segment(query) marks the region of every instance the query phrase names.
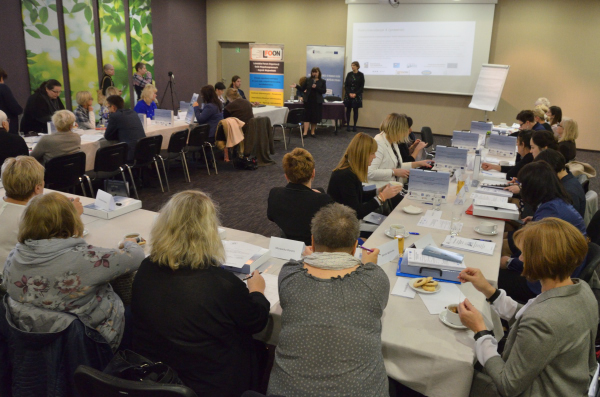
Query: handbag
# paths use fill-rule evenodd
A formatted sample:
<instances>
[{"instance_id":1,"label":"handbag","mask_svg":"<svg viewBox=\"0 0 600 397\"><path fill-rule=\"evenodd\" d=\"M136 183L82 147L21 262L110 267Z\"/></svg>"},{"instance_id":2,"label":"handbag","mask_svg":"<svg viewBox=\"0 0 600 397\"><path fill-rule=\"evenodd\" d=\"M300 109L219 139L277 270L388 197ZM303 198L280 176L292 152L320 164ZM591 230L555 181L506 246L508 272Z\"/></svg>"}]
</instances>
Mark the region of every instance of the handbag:
<instances>
[{"instance_id":1,"label":"handbag","mask_svg":"<svg viewBox=\"0 0 600 397\"><path fill-rule=\"evenodd\" d=\"M130 350L121 350L115 354L113 358L103 372L110 375L124 380L146 382L151 382L165 384L183 385L183 383L179 378L175 370L161 362L154 362L141 355Z\"/></svg>"}]
</instances>

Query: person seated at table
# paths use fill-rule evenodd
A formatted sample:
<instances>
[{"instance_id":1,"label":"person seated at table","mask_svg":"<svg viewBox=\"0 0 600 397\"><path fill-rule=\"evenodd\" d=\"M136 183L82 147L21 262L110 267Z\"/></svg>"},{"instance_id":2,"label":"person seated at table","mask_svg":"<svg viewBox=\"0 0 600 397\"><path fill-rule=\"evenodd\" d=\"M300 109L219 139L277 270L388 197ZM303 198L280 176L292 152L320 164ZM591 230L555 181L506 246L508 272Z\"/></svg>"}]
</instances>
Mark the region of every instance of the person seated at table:
<instances>
[{"instance_id":1,"label":"person seated at table","mask_svg":"<svg viewBox=\"0 0 600 397\"><path fill-rule=\"evenodd\" d=\"M1 170L1 179L5 191L3 199L0 202L0 268L3 268L9 253L17 244L18 228L19 221L27 203L34 197L43 193L44 187L44 167L37 160L27 155L22 155L15 158L8 158L3 162ZM78 206L82 208L77 198Z\"/></svg>"},{"instance_id":2,"label":"person seated at table","mask_svg":"<svg viewBox=\"0 0 600 397\"><path fill-rule=\"evenodd\" d=\"M143 90L147 84L152 84L152 74L148 71L145 64L141 62L137 62L135 66L136 71L133 75L133 83L134 87L138 100L138 101L142 99L141 94Z\"/></svg>"},{"instance_id":3,"label":"person seated at table","mask_svg":"<svg viewBox=\"0 0 600 397\"><path fill-rule=\"evenodd\" d=\"M536 107L540 105L543 105L547 107L550 107L550 102L547 98L543 97L539 97L534 104L535 108Z\"/></svg>"},{"instance_id":4,"label":"person seated at table","mask_svg":"<svg viewBox=\"0 0 600 397\"><path fill-rule=\"evenodd\" d=\"M101 105L100 113L101 121L101 122L103 126L107 126L110 112L109 112L108 108L108 104L106 100L109 96L116 95L120 96L121 95L120 90L119 90L115 87L108 87L106 91L106 96L102 98L99 101Z\"/></svg>"},{"instance_id":5,"label":"person seated at table","mask_svg":"<svg viewBox=\"0 0 600 397\"><path fill-rule=\"evenodd\" d=\"M496 396L587 396L588 387L598 365L595 353L595 341L598 324L598 303L587 283L574 278L573 274L586 256L588 248L585 238L570 223L554 218L547 218L538 222L534 222L515 234L515 241L522 252L524 267L521 279L535 280L542 284L542 293L524 305L510 298L504 290L492 287L478 268L467 268L460 272L459 279L462 283L470 282L479 292L483 293L495 312L511 326L502 355L498 354L498 343L486 326L481 314L467 299L459 305L459 315L462 323L475 333L474 349L478 361L483 367L483 371L475 369L470 395L479 397Z\"/></svg>"},{"instance_id":6,"label":"person seated at table","mask_svg":"<svg viewBox=\"0 0 600 397\"><path fill-rule=\"evenodd\" d=\"M225 107L223 113L223 118L234 117L245 123L245 124L242 128L245 134L248 127L248 121L254 117L252 108L252 104L248 101L240 96L238 90L230 87L226 91L226 96L229 102Z\"/></svg>"},{"instance_id":7,"label":"person seated at table","mask_svg":"<svg viewBox=\"0 0 600 397\"><path fill-rule=\"evenodd\" d=\"M234 75L231 80L231 84L230 84L229 88L232 88L236 90L241 98L246 99L245 93L241 90L241 80L240 76ZM228 98L229 102L230 101L232 100Z\"/></svg>"},{"instance_id":8,"label":"person seated at table","mask_svg":"<svg viewBox=\"0 0 600 397\"><path fill-rule=\"evenodd\" d=\"M52 115L59 110L65 109L64 105L59 97L62 91L62 86L57 80L51 79L42 83L38 89L29 97L21 120L20 131L25 132L48 132L47 123L51 121Z\"/></svg>"},{"instance_id":9,"label":"person seated at table","mask_svg":"<svg viewBox=\"0 0 600 397\"><path fill-rule=\"evenodd\" d=\"M79 128L88 130L91 129L95 129L96 125L95 120L95 115L93 107L93 99L91 93L87 91L81 91L76 94L76 99L78 106L74 111L77 123Z\"/></svg>"},{"instance_id":10,"label":"person seated at table","mask_svg":"<svg viewBox=\"0 0 600 397\"><path fill-rule=\"evenodd\" d=\"M134 108L135 112L141 114L145 114L149 120L154 119L155 110L157 109L156 99L157 95L157 90L153 84L147 84L142 91L140 97L141 98L137 103Z\"/></svg>"},{"instance_id":11,"label":"person seated at table","mask_svg":"<svg viewBox=\"0 0 600 397\"><path fill-rule=\"evenodd\" d=\"M270 304L264 295L265 281L257 269L247 281L247 288L242 280L220 266L225 260L225 251L218 232L217 210L211 199L205 194L196 190L188 190L176 194L163 206L152 228L150 239L152 246L150 256L143 261L135 277L132 288L133 350L153 360L164 362L175 370L184 384L194 390L198 396L239 397L245 390L256 389L262 376L259 360L266 352L264 344L253 339L252 335L261 331L268 323Z\"/></svg>"},{"instance_id":12,"label":"person seated at table","mask_svg":"<svg viewBox=\"0 0 600 397\"><path fill-rule=\"evenodd\" d=\"M550 105L549 110L546 114L548 122L551 126L552 130L555 134L555 136L558 140L558 136L556 132L556 125L560 123L562 120L562 110L560 107L556 106L551 106Z\"/></svg>"},{"instance_id":13,"label":"person seated at table","mask_svg":"<svg viewBox=\"0 0 600 397\"><path fill-rule=\"evenodd\" d=\"M398 144L407 142L410 131L406 116L395 113L391 113L382 122L379 128L381 132L374 137L378 145L375 157L368 168L368 183L374 184L378 187L383 186L390 182L406 182L411 168L426 167L430 167L430 160L416 161L407 163L403 163Z\"/></svg>"},{"instance_id":14,"label":"person seated at table","mask_svg":"<svg viewBox=\"0 0 600 397\"><path fill-rule=\"evenodd\" d=\"M530 144L531 148L531 153L535 159L540 152L549 148L552 149L558 150L558 145L556 140L551 132L544 130L533 131L531 138Z\"/></svg>"},{"instance_id":15,"label":"person seated at table","mask_svg":"<svg viewBox=\"0 0 600 397\"><path fill-rule=\"evenodd\" d=\"M534 114L532 110L523 110L517 114L516 118L519 125L519 130L532 130L534 131L545 130L542 124L535 121ZM513 132L512 136L516 136L518 134Z\"/></svg>"},{"instance_id":16,"label":"person seated at table","mask_svg":"<svg viewBox=\"0 0 600 397\"><path fill-rule=\"evenodd\" d=\"M553 149L546 149L539 154L534 161L545 161L553 168L558 178L568 194L571 200L573 206L582 217L583 218L585 216L586 204L585 192L580 182L575 178L571 172L566 169L566 162L564 157L560 152Z\"/></svg>"},{"instance_id":17,"label":"person seated at table","mask_svg":"<svg viewBox=\"0 0 600 397\"><path fill-rule=\"evenodd\" d=\"M128 161L132 161L134 156L135 147L139 139L144 138L146 135L142 124L137 113L133 110L129 109L124 109L124 102L123 98L117 95L113 95L108 97L106 101L108 106L109 114L109 123L104 135L106 140L111 140L128 143Z\"/></svg>"},{"instance_id":18,"label":"person seated at table","mask_svg":"<svg viewBox=\"0 0 600 397\"><path fill-rule=\"evenodd\" d=\"M210 128L209 133L209 142L214 144L216 131L219 123L223 118L223 104L219 99L215 90L210 84L201 88L201 94L204 104L201 108L197 101L193 103L195 116L198 124L209 124Z\"/></svg>"},{"instance_id":19,"label":"person seated at table","mask_svg":"<svg viewBox=\"0 0 600 397\"><path fill-rule=\"evenodd\" d=\"M0 165L4 163L5 159L12 157L16 157L20 155L29 156L29 151L28 146L23 138L17 134L8 133L9 123L7 115L2 111L0 109Z\"/></svg>"},{"instance_id":20,"label":"person seated at table","mask_svg":"<svg viewBox=\"0 0 600 397\"><path fill-rule=\"evenodd\" d=\"M400 150L400 154L403 162L406 163L414 162L421 152L427 145L427 142L422 141L416 138L412 130L413 120L411 117L405 115L407 121L409 133L408 136L408 142L400 142L398 146Z\"/></svg>"},{"instance_id":21,"label":"person seated at table","mask_svg":"<svg viewBox=\"0 0 600 397\"><path fill-rule=\"evenodd\" d=\"M58 110L52 117L52 121L56 128L57 132L49 135L42 136L35 146L30 155L40 161L43 165L52 158L77 152L81 149L81 138L79 134L72 132L75 122L75 116L72 111L64 110Z\"/></svg>"},{"instance_id":22,"label":"person seated at table","mask_svg":"<svg viewBox=\"0 0 600 397\"><path fill-rule=\"evenodd\" d=\"M336 202L346 205L355 210L358 219L362 219L370 213L379 209L386 201L395 197L401 192L402 187L386 184L379 188L364 192L362 183L367 181L368 169L375 157L378 147L377 142L367 134L359 132L351 141L340 161L332 173L329 182L327 192Z\"/></svg>"},{"instance_id":23,"label":"person seated at table","mask_svg":"<svg viewBox=\"0 0 600 397\"><path fill-rule=\"evenodd\" d=\"M9 121L9 127L5 129L14 135L18 135L19 128L19 121L18 119L19 115L23 113L23 109L14 96L10 88L6 83L8 75L4 69L0 66L0 111L2 111L6 114Z\"/></svg>"},{"instance_id":24,"label":"person seated at table","mask_svg":"<svg viewBox=\"0 0 600 397\"><path fill-rule=\"evenodd\" d=\"M567 163L575 159L576 155L576 145L575 141L578 137L578 125L576 121L572 119L568 118L564 118L561 122L557 124L556 129L558 136L558 149L565 158Z\"/></svg>"},{"instance_id":25,"label":"person seated at table","mask_svg":"<svg viewBox=\"0 0 600 397\"><path fill-rule=\"evenodd\" d=\"M551 166L544 161L535 161L525 166L517 175L521 186L521 198L524 203L530 205L535 211L533 216L526 217L522 221L526 224L531 221L538 221L550 217L559 218L573 225L582 235L586 235L586 227L582 217L572 205L570 197ZM520 257L521 253L514 241L514 232L509 232L503 246L503 254L510 250L511 256L505 255L501 257L500 270L498 283L499 287L505 289L508 295L519 302L525 302L541 293L541 284L528 282L520 277L524 265ZM578 276L580 269L574 276Z\"/></svg>"},{"instance_id":26,"label":"person seated at table","mask_svg":"<svg viewBox=\"0 0 600 397\"><path fill-rule=\"evenodd\" d=\"M124 327L124 307L120 297L113 292L110 281L123 274L136 270L144 258L143 248L132 239L125 239L122 249L109 249L89 245L82 237L83 223L72 201L61 193L53 192L34 197L25 208L19 226L18 243L8 256L3 275L3 283L10 298L9 305L13 321L18 324L23 322L29 324L28 332L47 332L51 327L55 333L67 328L76 316L88 327L98 331L115 352L120 343ZM31 323L31 318L38 319Z\"/></svg>"},{"instance_id":27,"label":"person seated at table","mask_svg":"<svg viewBox=\"0 0 600 397\"><path fill-rule=\"evenodd\" d=\"M312 189L312 182L315 176L315 163L312 155L306 150L302 148L295 148L292 152L285 154L282 161L285 177L288 183L286 187L275 187L271 189L268 200L267 217L278 225L282 232L284 238L293 240L302 241L308 246L312 245L311 240L310 222L316 212L324 206L333 202L332 198L324 192L323 188Z\"/></svg>"},{"instance_id":28,"label":"person seated at table","mask_svg":"<svg viewBox=\"0 0 600 397\"><path fill-rule=\"evenodd\" d=\"M483 162L480 167L484 170L495 170L501 172L506 173L506 179L511 180L516 177L519 171L526 165L532 162L534 158L531 152L531 138L533 131L529 130L519 130L517 138L517 151L520 156L520 160L513 166L500 166L500 165Z\"/></svg>"},{"instance_id":29,"label":"person seated at table","mask_svg":"<svg viewBox=\"0 0 600 397\"><path fill-rule=\"evenodd\" d=\"M226 101L224 97L224 92L225 94L226 87L223 82L217 82L214 86L215 91L218 98L222 104L221 110L222 109L224 109Z\"/></svg>"},{"instance_id":30,"label":"person seated at table","mask_svg":"<svg viewBox=\"0 0 600 397\"><path fill-rule=\"evenodd\" d=\"M290 397L311 395L324 396L389 396L388 381L382 355L381 334L382 330L381 319L389 298L390 282L385 272L377 263L378 249L362 252L362 260L355 257L359 227L355 212L346 206L334 203L320 209L315 215L311 223L313 253L298 261L292 260L284 264L279 274L279 292L282 311L281 320L282 325L267 393Z\"/></svg>"},{"instance_id":31,"label":"person seated at table","mask_svg":"<svg viewBox=\"0 0 600 397\"><path fill-rule=\"evenodd\" d=\"M549 110L547 106L543 105L537 105L532 111L534 115L534 118L535 122L540 124L548 131L552 131L551 125L546 122L545 116L548 111Z\"/></svg>"}]
</instances>

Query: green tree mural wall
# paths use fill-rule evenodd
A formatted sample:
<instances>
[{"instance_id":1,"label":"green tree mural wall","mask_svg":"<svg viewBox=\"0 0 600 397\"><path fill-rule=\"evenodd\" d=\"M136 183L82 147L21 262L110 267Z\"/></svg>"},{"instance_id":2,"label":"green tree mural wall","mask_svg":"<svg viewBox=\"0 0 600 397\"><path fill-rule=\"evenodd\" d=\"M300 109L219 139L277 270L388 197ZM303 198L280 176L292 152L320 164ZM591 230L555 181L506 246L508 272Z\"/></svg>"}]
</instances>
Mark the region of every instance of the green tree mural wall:
<instances>
[{"instance_id":1,"label":"green tree mural wall","mask_svg":"<svg viewBox=\"0 0 600 397\"><path fill-rule=\"evenodd\" d=\"M147 66L147 70L151 72L154 79L154 62L153 43L152 28L151 5L151 0L129 0L130 10L131 42L132 65L134 65L138 62L144 62Z\"/></svg>"}]
</instances>

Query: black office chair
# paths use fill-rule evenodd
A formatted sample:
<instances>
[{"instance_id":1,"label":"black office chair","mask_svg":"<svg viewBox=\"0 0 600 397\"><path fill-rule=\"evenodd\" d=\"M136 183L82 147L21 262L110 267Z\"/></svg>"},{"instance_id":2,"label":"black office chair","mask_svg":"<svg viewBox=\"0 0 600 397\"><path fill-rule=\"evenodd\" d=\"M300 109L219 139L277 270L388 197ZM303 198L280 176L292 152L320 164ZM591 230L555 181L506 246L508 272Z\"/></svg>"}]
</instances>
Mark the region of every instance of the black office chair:
<instances>
[{"instance_id":1,"label":"black office chair","mask_svg":"<svg viewBox=\"0 0 600 397\"><path fill-rule=\"evenodd\" d=\"M587 227L587 235L593 243L600 245L600 211L597 211L593 216L590 221Z\"/></svg>"},{"instance_id":2,"label":"black office chair","mask_svg":"<svg viewBox=\"0 0 600 397\"><path fill-rule=\"evenodd\" d=\"M421 141L425 142L428 144L427 145L424 149L424 150L426 154L434 153L435 151L433 147L434 143L434 137L431 128L429 127L423 126L421 132ZM431 150L427 152L427 148L431 148Z\"/></svg>"},{"instance_id":3,"label":"black office chair","mask_svg":"<svg viewBox=\"0 0 600 397\"><path fill-rule=\"evenodd\" d=\"M190 131L187 145L185 151L192 154L195 160L196 153L202 151L204 157L208 175L210 175L210 171L207 157L206 152L206 148L209 147L211 151L212 156L212 160L215 172L218 175L216 160L214 154L213 146L208 140L209 135L210 131L210 127L207 123L196 127Z\"/></svg>"},{"instance_id":4,"label":"black office chair","mask_svg":"<svg viewBox=\"0 0 600 397\"><path fill-rule=\"evenodd\" d=\"M162 152L166 156L162 157L166 160L167 172L170 168L170 163L179 159L181 162L184 173L184 177L186 178L187 182L191 182L190 176L184 149L187 145L189 131L190 130L186 129L173 133L170 138L167 150Z\"/></svg>"},{"instance_id":5,"label":"black office chair","mask_svg":"<svg viewBox=\"0 0 600 397\"><path fill-rule=\"evenodd\" d=\"M338 102L342 100L341 97L337 96L325 96L324 98L325 102L333 102L338 101Z\"/></svg>"},{"instance_id":6,"label":"black office chair","mask_svg":"<svg viewBox=\"0 0 600 397\"><path fill-rule=\"evenodd\" d=\"M592 242L588 243L588 252L586 258L586 265L579 275L579 278L589 283L593 275L596 270L600 265L600 246Z\"/></svg>"},{"instance_id":7,"label":"black office chair","mask_svg":"<svg viewBox=\"0 0 600 397\"><path fill-rule=\"evenodd\" d=\"M577 177L577 178L581 185L584 191L584 193L587 193L589 190L589 186L590 182L588 176L584 174L582 174Z\"/></svg>"},{"instance_id":8,"label":"black office chair","mask_svg":"<svg viewBox=\"0 0 600 397\"><path fill-rule=\"evenodd\" d=\"M137 199L139 199L137 191L131 170L127 163L128 146L124 142L98 149L96 153L94 165L94 180L110 178L120 173L124 182L127 182L124 170L128 170L134 192ZM128 195L130 194L128 188Z\"/></svg>"},{"instance_id":9,"label":"black office chair","mask_svg":"<svg viewBox=\"0 0 600 397\"><path fill-rule=\"evenodd\" d=\"M75 385L80 395L87 397L121 397L125 396L132 397L197 397L196 393L191 389L182 385L163 384L151 382L141 382L125 380L107 374L87 366L81 365L76 369L74 376Z\"/></svg>"},{"instance_id":10,"label":"black office chair","mask_svg":"<svg viewBox=\"0 0 600 397\"><path fill-rule=\"evenodd\" d=\"M44 179L46 187L58 190L69 190L74 188L75 186L80 185L84 196L87 196L84 181L86 178L90 191L90 197L93 197L93 190L90 179L85 173L86 160L86 156L84 152L77 152L75 153L61 156L50 159L45 165L45 172Z\"/></svg>"},{"instance_id":11,"label":"black office chair","mask_svg":"<svg viewBox=\"0 0 600 397\"><path fill-rule=\"evenodd\" d=\"M288 128L292 130L295 128L299 128L301 139L302 145L304 148L303 135L303 130L302 130L304 115L304 108L298 109L293 109L289 111L286 122L282 124L274 124L272 128L273 128L273 132L277 126L282 128L283 137L285 150L287 150L287 144L285 138L285 129ZM290 141L291 139L291 131L290 133Z\"/></svg>"},{"instance_id":12,"label":"black office chair","mask_svg":"<svg viewBox=\"0 0 600 397\"><path fill-rule=\"evenodd\" d=\"M170 191L164 160L160 154L162 145L163 137L162 135L157 135L153 136L150 136L139 139L135 147L133 164L130 165L131 169L140 169L140 178L141 176L141 169L154 163L162 192L164 192L162 181L158 164L158 160L160 160L162 165L166 183L167 185L167 191Z\"/></svg>"}]
</instances>

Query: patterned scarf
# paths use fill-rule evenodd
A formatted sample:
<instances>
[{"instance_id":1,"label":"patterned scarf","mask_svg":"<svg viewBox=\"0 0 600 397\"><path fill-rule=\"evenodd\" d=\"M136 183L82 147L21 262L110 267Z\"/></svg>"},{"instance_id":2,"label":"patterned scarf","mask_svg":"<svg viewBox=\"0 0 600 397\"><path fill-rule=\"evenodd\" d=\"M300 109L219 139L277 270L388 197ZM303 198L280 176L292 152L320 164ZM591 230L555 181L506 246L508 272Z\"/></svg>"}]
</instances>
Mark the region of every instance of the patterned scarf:
<instances>
[{"instance_id":1,"label":"patterned scarf","mask_svg":"<svg viewBox=\"0 0 600 397\"><path fill-rule=\"evenodd\" d=\"M351 268L361 264L360 260L349 253L337 252L316 252L303 258L304 262L309 265L317 268L329 270L341 270Z\"/></svg>"}]
</instances>

